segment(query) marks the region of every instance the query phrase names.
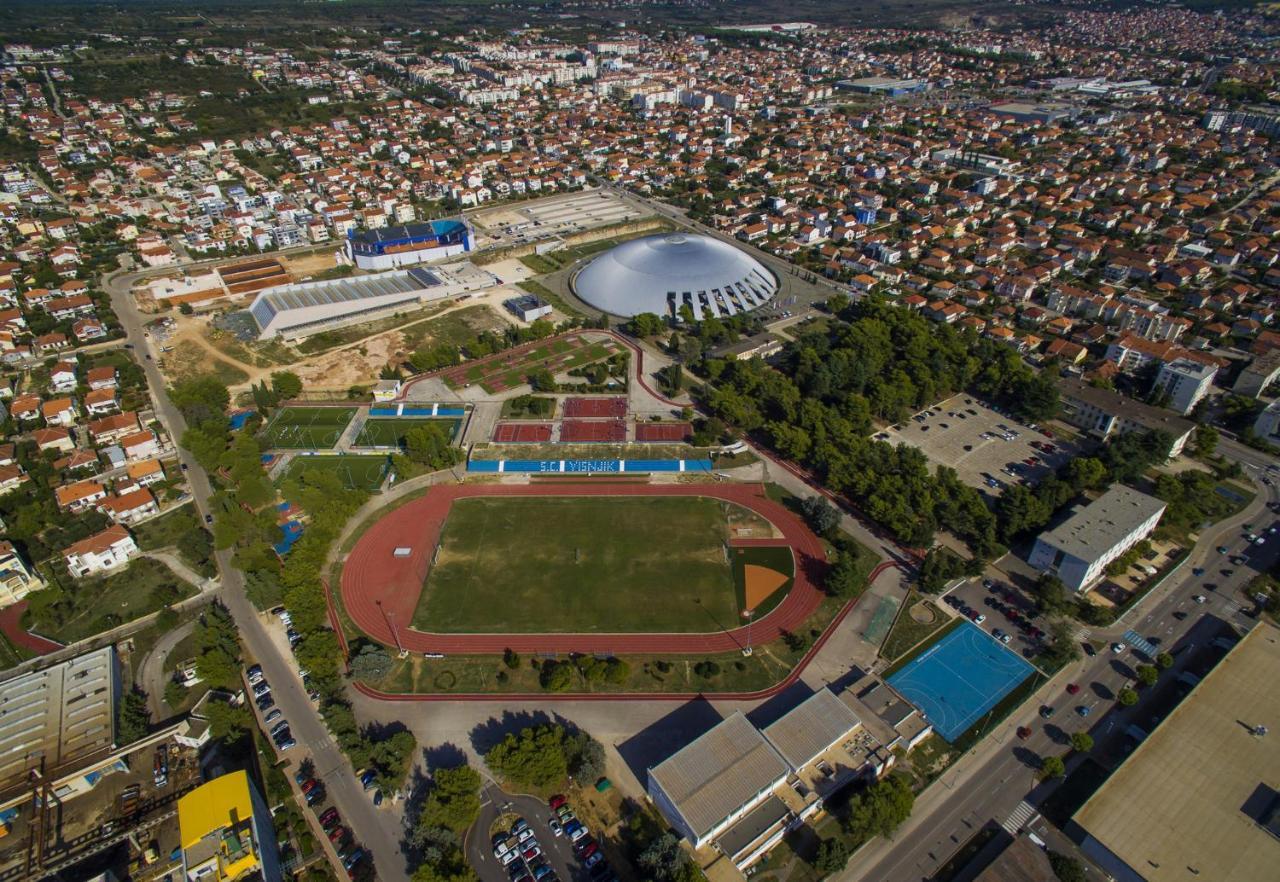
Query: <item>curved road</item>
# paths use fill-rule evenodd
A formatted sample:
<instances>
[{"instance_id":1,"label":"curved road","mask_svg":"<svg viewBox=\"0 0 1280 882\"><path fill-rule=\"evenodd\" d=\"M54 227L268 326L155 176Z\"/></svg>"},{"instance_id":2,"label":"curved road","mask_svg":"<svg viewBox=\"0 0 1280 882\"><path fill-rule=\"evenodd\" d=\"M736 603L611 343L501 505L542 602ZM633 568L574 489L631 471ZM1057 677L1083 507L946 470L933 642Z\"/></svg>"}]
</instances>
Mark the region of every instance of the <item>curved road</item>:
<instances>
[{"instance_id":1,"label":"curved road","mask_svg":"<svg viewBox=\"0 0 1280 882\"><path fill-rule=\"evenodd\" d=\"M148 707L153 721L168 719L169 711L163 701L164 690L169 678L170 669L164 664L175 646L194 631L196 620L192 620L178 627L162 636L143 660L135 677L135 683L147 696Z\"/></svg>"}]
</instances>

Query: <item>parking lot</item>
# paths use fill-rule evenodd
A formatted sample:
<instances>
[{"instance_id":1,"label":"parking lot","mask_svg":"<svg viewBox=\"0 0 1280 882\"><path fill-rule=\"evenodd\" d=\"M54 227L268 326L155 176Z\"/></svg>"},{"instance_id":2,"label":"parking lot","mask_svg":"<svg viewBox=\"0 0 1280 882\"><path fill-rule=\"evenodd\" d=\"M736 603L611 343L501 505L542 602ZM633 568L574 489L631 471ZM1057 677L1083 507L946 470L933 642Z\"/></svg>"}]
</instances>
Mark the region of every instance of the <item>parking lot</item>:
<instances>
[{"instance_id":1,"label":"parking lot","mask_svg":"<svg viewBox=\"0 0 1280 882\"><path fill-rule=\"evenodd\" d=\"M532 200L469 214L470 220L495 244L518 244L636 220L643 216L641 212L611 193L600 190L589 190L564 196Z\"/></svg>"},{"instance_id":2,"label":"parking lot","mask_svg":"<svg viewBox=\"0 0 1280 882\"><path fill-rule=\"evenodd\" d=\"M489 801L477 824L475 840L468 848L468 860L486 882L618 882L594 835L575 816L572 805L557 797L549 805L528 796L510 796L491 786L484 794Z\"/></svg>"},{"instance_id":3,"label":"parking lot","mask_svg":"<svg viewBox=\"0 0 1280 882\"><path fill-rule=\"evenodd\" d=\"M1051 429L1033 428L987 406L971 395L959 394L913 416L874 437L893 444L904 443L920 449L932 463L954 468L963 482L993 494L1012 482L1034 484L1067 462L1074 454L1075 446L1056 437Z\"/></svg>"},{"instance_id":4,"label":"parking lot","mask_svg":"<svg viewBox=\"0 0 1280 882\"><path fill-rule=\"evenodd\" d=\"M1044 633L1045 623L1037 617L1033 601L1007 581L990 578L967 580L943 597L943 603L953 611L968 618L1025 658L1030 658L1038 652Z\"/></svg>"}]
</instances>

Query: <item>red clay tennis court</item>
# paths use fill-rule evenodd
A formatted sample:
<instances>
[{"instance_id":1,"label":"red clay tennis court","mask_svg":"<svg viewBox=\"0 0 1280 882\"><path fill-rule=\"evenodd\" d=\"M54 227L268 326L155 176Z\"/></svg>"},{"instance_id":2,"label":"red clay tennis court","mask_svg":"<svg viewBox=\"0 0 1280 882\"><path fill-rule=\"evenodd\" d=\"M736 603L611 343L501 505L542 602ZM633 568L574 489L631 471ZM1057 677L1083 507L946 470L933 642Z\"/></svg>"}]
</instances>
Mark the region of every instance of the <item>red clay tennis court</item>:
<instances>
[{"instance_id":1,"label":"red clay tennis court","mask_svg":"<svg viewBox=\"0 0 1280 882\"><path fill-rule=\"evenodd\" d=\"M665 442L676 443L685 441L692 433L692 426L688 423L659 423L649 422L636 424L635 441L643 443Z\"/></svg>"},{"instance_id":2,"label":"red clay tennis court","mask_svg":"<svg viewBox=\"0 0 1280 882\"><path fill-rule=\"evenodd\" d=\"M588 398L572 397L565 399L563 414L564 418L621 418L625 416L627 411L627 397Z\"/></svg>"},{"instance_id":3,"label":"red clay tennis court","mask_svg":"<svg viewBox=\"0 0 1280 882\"><path fill-rule=\"evenodd\" d=\"M492 439L495 443L545 443L550 441L552 436L552 425L548 423L503 423L499 422L494 428Z\"/></svg>"},{"instance_id":4,"label":"red clay tennis court","mask_svg":"<svg viewBox=\"0 0 1280 882\"><path fill-rule=\"evenodd\" d=\"M560 441L564 443L581 443L604 442L620 443L626 441L627 433L626 423L621 420L599 420L595 421L565 420L561 422Z\"/></svg>"}]
</instances>

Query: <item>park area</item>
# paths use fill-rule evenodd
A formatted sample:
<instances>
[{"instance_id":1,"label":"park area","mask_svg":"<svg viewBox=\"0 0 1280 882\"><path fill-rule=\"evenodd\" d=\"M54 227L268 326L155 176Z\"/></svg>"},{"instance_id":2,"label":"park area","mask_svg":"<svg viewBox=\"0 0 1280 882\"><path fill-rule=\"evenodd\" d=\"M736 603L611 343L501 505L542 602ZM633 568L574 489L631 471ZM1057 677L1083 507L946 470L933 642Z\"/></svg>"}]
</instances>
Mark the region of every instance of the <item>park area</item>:
<instances>
[{"instance_id":1,"label":"park area","mask_svg":"<svg viewBox=\"0 0 1280 882\"><path fill-rule=\"evenodd\" d=\"M556 374L603 360L620 351L619 346L610 340L592 341L577 333L528 344L446 370L439 375L449 387L454 389L478 383L487 393L494 394L526 384L528 375L535 371L546 370Z\"/></svg>"},{"instance_id":2,"label":"park area","mask_svg":"<svg viewBox=\"0 0 1280 882\"><path fill-rule=\"evenodd\" d=\"M356 408L338 407L282 407L265 427L264 433L269 447L284 449L332 449L356 413Z\"/></svg>"},{"instance_id":3,"label":"park area","mask_svg":"<svg viewBox=\"0 0 1280 882\"><path fill-rule=\"evenodd\" d=\"M362 425L352 446L357 447L404 448L406 434L413 429L433 423L446 433L450 443L455 441L462 424L462 418L370 418Z\"/></svg>"},{"instance_id":4,"label":"park area","mask_svg":"<svg viewBox=\"0 0 1280 882\"><path fill-rule=\"evenodd\" d=\"M438 633L538 633L713 632L738 627L741 607L733 563L729 556L730 512L748 518L759 517L728 503L704 497L532 497L463 498L454 504L444 525L438 552L412 622L416 629ZM790 582L790 569L773 581L776 593Z\"/></svg>"},{"instance_id":5,"label":"park area","mask_svg":"<svg viewBox=\"0 0 1280 882\"><path fill-rule=\"evenodd\" d=\"M389 467L388 458L384 455L375 456L367 455L320 455L318 456L299 456L291 462L285 476L286 480L320 472L326 472L337 475L346 489L357 489L371 492L379 489Z\"/></svg>"}]
</instances>

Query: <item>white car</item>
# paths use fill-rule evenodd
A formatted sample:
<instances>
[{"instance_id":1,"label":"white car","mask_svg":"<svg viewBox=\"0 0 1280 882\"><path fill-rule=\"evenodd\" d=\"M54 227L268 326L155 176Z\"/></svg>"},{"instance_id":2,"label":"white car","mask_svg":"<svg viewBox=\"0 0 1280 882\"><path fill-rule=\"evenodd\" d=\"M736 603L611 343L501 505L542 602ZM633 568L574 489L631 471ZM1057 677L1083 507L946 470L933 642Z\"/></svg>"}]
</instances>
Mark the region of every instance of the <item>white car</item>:
<instances>
[{"instance_id":1,"label":"white car","mask_svg":"<svg viewBox=\"0 0 1280 882\"><path fill-rule=\"evenodd\" d=\"M513 849L509 849L503 853L499 859L504 866L509 865L518 859L519 855L517 851Z\"/></svg>"},{"instance_id":2,"label":"white car","mask_svg":"<svg viewBox=\"0 0 1280 882\"><path fill-rule=\"evenodd\" d=\"M576 842L588 835L588 831L586 827L580 825L573 830L570 834L570 838L572 842Z\"/></svg>"},{"instance_id":3,"label":"white car","mask_svg":"<svg viewBox=\"0 0 1280 882\"><path fill-rule=\"evenodd\" d=\"M1194 602L1198 604L1203 604L1207 601L1205 595L1201 594L1198 594L1193 597Z\"/></svg>"},{"instance_id":4,"label":"white car","mask_svg":"<svg viewBox=\"0 0 1280 882\"><path fill-rule=\"evenodd\" d=\"M530 840L534 839L535 835L534 831L530 828L526 828L518 834L518 841L523 844L528 842Z\"/></svg>"},{"instance_id":5,"label":"white car","mask_svg":"<svg viewBox=\"0 0 1280 882\"><path fill-rule=\"evenodd\" d=\"M1111 644L1111 651L1115 654L1120 654L1124 652L1127 648L1126 644L1119 642Z\"/></svg>"}]
</instances>

